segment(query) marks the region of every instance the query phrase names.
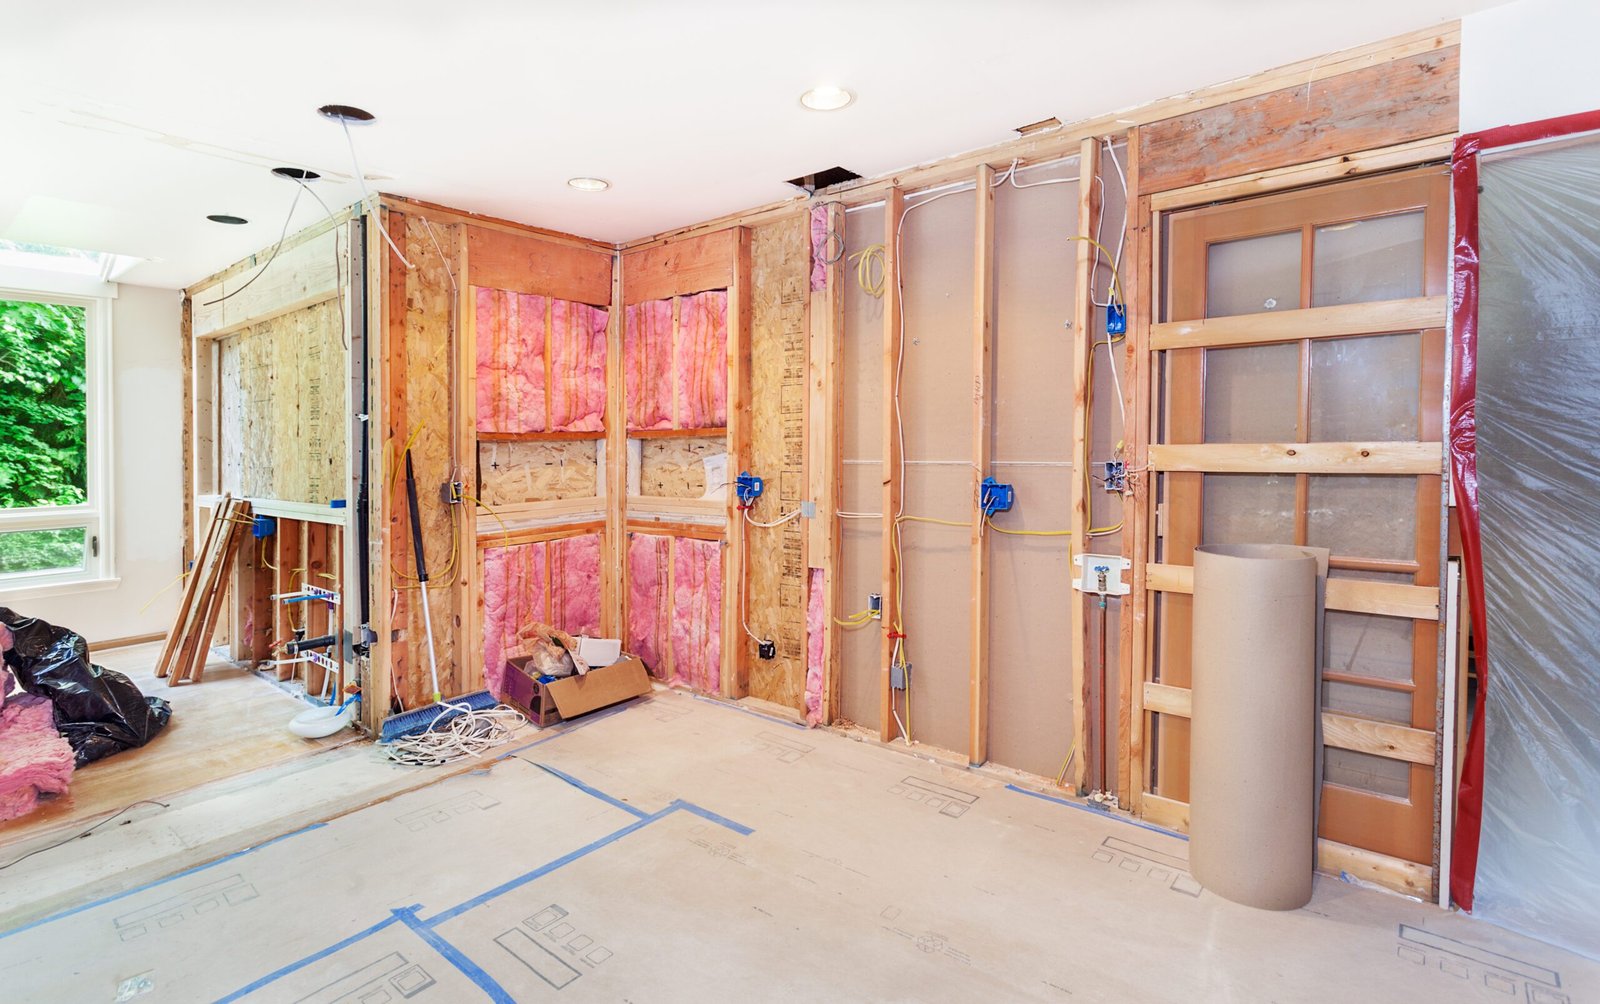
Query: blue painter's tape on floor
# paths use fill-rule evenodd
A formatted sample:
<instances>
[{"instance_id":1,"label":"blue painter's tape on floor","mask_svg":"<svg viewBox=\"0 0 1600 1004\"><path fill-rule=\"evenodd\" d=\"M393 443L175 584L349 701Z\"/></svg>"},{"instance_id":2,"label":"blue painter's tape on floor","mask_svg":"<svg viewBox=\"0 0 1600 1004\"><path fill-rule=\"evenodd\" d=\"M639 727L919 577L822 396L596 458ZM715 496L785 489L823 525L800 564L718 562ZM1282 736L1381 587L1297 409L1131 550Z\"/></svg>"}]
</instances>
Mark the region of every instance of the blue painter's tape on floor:
<instances>
[{"instance_id":1,"label":"blue painter's tape on floor","mask_svg":"<svg viewBox=\"0 0 1600 1004\"><path fill-rule=\"evenodd\" d=\"M1093 814L1112 821L1122 823L1176 838L1187 842L1189 837L1185 834L1138 820L1127 818L1105 809L1092 808L1086 805L1017 786L1013 784L1006 784L1007 790Z\"/></svg>"},{"instance_id":2,"label":"blue painter's tape on floor","mask_svg":"<svg viewBox=\"0 0 1600 1004\"><path fill-rule=\"evenodd\" d=\"M1 940L23 932L76 914L217 866L311 831L325 827L327 823L315 823L245 849L227 855L210 862L187 869L128 890L110 895L31 922L0 934Z\"/></svg>"},{"instance_id":3,"label":"blue painter's tape on floor","mask_svg":"<svg viewBox=\"0 0 1600 1004\"><path fill-rule=\"evenodd\" d=\"M560 779L572 786L636 817L642 818L650 814L624 801L599 790L560 770L546 764L536 763L535 766Z\"/></svg>"},{"instance_id":4,"label":"blue painter's tape on floor","mask_svg":"<svg viewBox=\"0 0 1600 1004\"><path fill-rule=\"evenodd\" d=\"M393 911L396 917L484 992L490 1000L499 1004L516 1004L515 999L486 972L463 952L417 918L415 906L401 910Z\"/></svg>"},{"instance_id":5,"label":"blue painter's tape on floor","mask_svg":"<svg viewBox=\"0 0 1600 1004\"><path fill-rule=\"evenodd\" d=\"M229 1004L259 990L276 981L361 941L396 923L400 918L394 915L366 929L321 950L274 971L219 999L215 1004Z\"/></svg>"},{"instance_id":6,"label":"blue painter's tape on floor","mask_svg":"<svg viewBox=\"0 0 1600 1004\"><path fill-rule=\"evenodd\" d=\"M697 805L679 800L673 802L673 807L690 813L727 828L739 834L747 836L753 833L753 828L743 825Z\"/></svg>"}]
</instances>

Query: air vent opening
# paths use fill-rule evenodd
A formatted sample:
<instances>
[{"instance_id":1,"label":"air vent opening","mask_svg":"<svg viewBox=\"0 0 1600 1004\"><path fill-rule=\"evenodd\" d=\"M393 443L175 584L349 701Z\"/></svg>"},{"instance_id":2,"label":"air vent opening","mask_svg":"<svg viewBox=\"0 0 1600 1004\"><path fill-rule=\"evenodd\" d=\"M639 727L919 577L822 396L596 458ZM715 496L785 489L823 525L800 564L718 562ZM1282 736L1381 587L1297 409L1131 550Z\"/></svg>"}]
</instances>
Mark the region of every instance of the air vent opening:
<instances>
[{"instance_id":1,"label":"air vent opening","mask_svg":"<svg viewBox=\"0 0 1600 1004\"><path fill-rule=\"evenodd\" d=\"M809 194L861 178L861 174L837 166L789 180L786 183L802 190Z\"/></svg>"}]
</instances>

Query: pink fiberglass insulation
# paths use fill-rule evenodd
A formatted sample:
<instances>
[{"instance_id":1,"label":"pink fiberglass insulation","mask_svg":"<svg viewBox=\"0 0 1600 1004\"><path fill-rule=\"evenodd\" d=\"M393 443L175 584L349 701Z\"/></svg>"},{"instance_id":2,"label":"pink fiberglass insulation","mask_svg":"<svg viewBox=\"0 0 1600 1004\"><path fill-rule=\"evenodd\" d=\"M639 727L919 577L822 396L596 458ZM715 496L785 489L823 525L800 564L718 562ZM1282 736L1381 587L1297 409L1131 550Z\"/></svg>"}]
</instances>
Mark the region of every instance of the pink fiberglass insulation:
<instances>
[{"instance_id":1,"label":"pink fiberglass insulation","mask_svg":"<svg viewBox=\"0 0 1600 1004\"><path fill-rule=\"evenodd\" d=\"M551 588L551 624L571 634L597 636L600 631L601 581L601 539L597 533L551 540L548 545L547 558Z\"/></svg>"},{"instance_id":2,"label":"pink fiberglass insulation","mask_svg":"<svg viewBox=\"0 0 1600 1004\"><path fill-rule=\"evenodd\" d=\"M828 218L828 208L825 204L812 207L810 220L811 238L811 262L810 287L811 291L818 291L826 288L826 278L827 260L839 243L831 237Z\"/></svg>"},{"instance_id":3,"label":"pink fiberglass insulation","mask_svg":"<svg viewBox=\"0 0 1600 1004\"><path fill-rule=\"evenodd\" d=\"M824 683L825 579L825 570L813 568L809 572L809 592L807 608L807 669L805 691L806 722L814 727L822 722L822 703Z\"/></svg>"},{"instance_id":4,"label":"pink fiberglass insulation","mask_svg":"<svg viewBox=\"0 0 1600 1004\"><path fill-rule=\"evenodd\" d=\"M673 345L671 300L658 300L629 306L625 310L624 360L627 425L628 430L664 429L673 427L671 372Z\"/></svg>"},{"instance_id":5,"label":"pink fiberglass insulation","mask_svg":"<svg viewBox=\"0 0 1600 1004\"><path fill-rule=\"evenodd\" d=\"M711 693L720 690L721 579L721 542L680 538L675 541L673 567L673 599L670 629L672 660L672 683Z\"/></svg>"},{"instance_id":6,"label":"pink fiberglass insulation","mask_svg":"<svg viewBox=\"0 0 1600 1004\"><path fill-rule=\"evenodd\" d=\"M551 309L551 375L550 400L551 430L556 431L602 431L606 397L607 310L590 305L555 299Z\"/></svg>"},{"instance_id":7,"label":"pink fiberglass insulation","mask_svg":"<svg viewBox=\"0 0 1600 1004\"><path fill-rule=\"evenodd\" d=\"M0 709L0 821L18 818L36 809L40 794L60 794L68 789L74 769L74 754L71 747L55 728L52 703L48 699L26 694L9 697Z\"/></svg>"},{"instance_id":8,"label":"pink fiberglass insulation","mask_svg":"<svg viewBox=\"0 0 1600 1004\"><path fill-rule=\"evenodd\" d=\"M481 287L476 294L477 370L476 374L477 430L484 432L514 433L546 431L545 364L544 366L546 297Z\"/></svg>"},{"instance_id":9,"label":"pink fiberglass insulation","mask_svg":"<svg viewBox=\"0 0 1600 1004\"><path fill-rule=\"evenodd\" d=\"M544 543L529 543L485 549L483 559L483 586L484 674L485 686L498 697L503 691L506 658L519 646L518 633L526 624L546 621L546 556Z\"/></svg>"},{"instance_id":10,"label":"pink fiberglass insulation","mask_svg":"<svg viewBox=\"0 0 1600 1004\"><path fill-rule=\"evenodd\" d=\"M714 290L682 297L680 303L675 375L678 395L677 427L689 429L721 428L726 425L727 375L727 291Z\"/></svg>"},{"instance_id":11,"label":"pink fiberglass insulation","mask_svg":"<svg viewBox=\"0 0 1600 1004\"><path fill-rule=\"evenodd\" d=\"M642 660L652 675L665 680L665 660L668 642L667 630L670 619L670 598L668 594L668 580L672 543L671 537L632 532L629 538L627 557L628 581L627 629L624 648Z\"/></svg>"}]
</instances>

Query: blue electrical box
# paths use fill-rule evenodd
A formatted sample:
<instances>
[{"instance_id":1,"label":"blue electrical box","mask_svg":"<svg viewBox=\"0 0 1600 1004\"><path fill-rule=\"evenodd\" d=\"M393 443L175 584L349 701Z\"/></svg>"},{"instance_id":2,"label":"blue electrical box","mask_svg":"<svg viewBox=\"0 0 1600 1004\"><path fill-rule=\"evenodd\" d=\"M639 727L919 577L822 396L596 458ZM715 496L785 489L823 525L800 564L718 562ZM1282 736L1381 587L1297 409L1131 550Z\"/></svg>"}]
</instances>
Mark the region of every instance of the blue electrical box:
<instances>
[{"instance_id":1,"label":"blue electrical box","mask_svg":"<svg viewBox=\"0 0 1600 1004\"><path fill-rule=\"evenodd\" d=\"M752 475L747 470L737 476L735 484L737 498L742 506L748 508L761 496L764 490L764 483L762 478Z\"/></svg>"},{"instance_id":2,"label":"blue electrical box","mask_svg":"<svg viewBox=\"0 0 1600 1004\"><path fill-rule=\"evenodd\" d=\"M256 539L261 539L273 536L276 532L276 518L259 515L254 517L252 528L252 536Z\"/></svg>"},{"instance_id":3,"label":"blue electrical box","mask_svg":"<svg viewBox=\"0 0 1600 1004\"><path fill-rule=\"evenodd\" d=\"M984 517L991 517L997 512L1008 511L1013 507L1015 499L1014 485L998 482L992 477L987 477L980 483L980 508Z\"/></svg>"},{"instance_id":4,"label":"blue electrical box","mask_svg":"<svg viewBox=\"0 0 1600 1004\"><path fill-rule=\"evenodd\" d=\"M1112 336L1125 334L1127 329L1125 305L1113 303L1106 308L1106 333Z\"/></svg>"}]
</instances>

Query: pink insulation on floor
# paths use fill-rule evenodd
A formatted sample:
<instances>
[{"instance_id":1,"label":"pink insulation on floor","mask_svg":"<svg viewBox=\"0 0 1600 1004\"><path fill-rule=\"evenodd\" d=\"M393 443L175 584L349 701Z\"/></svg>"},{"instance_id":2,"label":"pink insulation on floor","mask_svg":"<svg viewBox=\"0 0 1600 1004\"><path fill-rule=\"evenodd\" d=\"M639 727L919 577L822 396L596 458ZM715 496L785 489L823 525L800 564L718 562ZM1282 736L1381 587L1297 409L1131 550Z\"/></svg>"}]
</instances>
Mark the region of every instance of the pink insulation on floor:
<instances>
[{"instance_id":1,"label":"pink insulation on floor","mask_svg":"<svg viewBox=\"0 0 1600 1004\"><path fill-rule=\"evenodd\" d=\"M713 290L680 298L676 367L678 402L676 427L690 429L721 428L727 424L727 291Z\"/></svg>"},{"instance_id":2,"label":"pink insulation on floor","mask_svg":"<svg viewBox=\"0 0 1600 1004\"><path fill-rule=\"evenodd\" d=\"M606 367L608 311L591 305L555 299L551 308L551 367L550 405L551 429L555 431L602 431L606 402Z\"/></svg>"},{"instance_id":3,"label":"pink insulation on floor","mask_svg":"<svg viewBox=\"0 0 1600 1004\"><path fill-rule=\"evenodd\" d=\"M32 695L23 694L10 697L0 709L0 821L18 818L34 811L41 795L66 792L74 769L74 754L71 747L56 730L53 717L53 706L49 700Z\"/></svg>"},{"instance_id":4,"label":"pink insulation on floor","mask_svg":"<svg viewBox=\"0 0 1600 1004\"><path fill-rule=\"evenodd\" d=\"M807 628L805 706L807 723L814 726L821 724L823 715L822 706L824 685L825 597L825 570L813 568L809 570L809 591L806 620Z\"/></svg>"},{"instance_id":5,"label":"pink insulation on floor","mask_svg":"<svg viewBox=\"0 0 1600 1004\"><path fill-rule=\"evenodd\" d=\"M811 291L818 291L826 288L826 271L829 257L839 249L839 242L830 236L831 232L828 221L828 205L818 205L812 207L810 219L811 241L811 262L810 287Z\"/></svg>"},{"instance_id":6,"label":"pink insulation on floor","mask_svg":"<svg viewBox=\"0 0 1600 1004\"><path fill-rule=\"evenodd\" d=\"M477 368L476 376L477 430L484 432L514 433L546 431L545 363L544 365L546 297L481 287L476 294L476 324Z\"/></svg>"},{"instance_id":7,"label":"pink insulation on floor","mask_svg":"<svg viewBox=\"0 0 1600 1004\"><path fill-rule=\"evenodd\" d=\"M673 683L712 693L720 691L721 579L721 542L680 538L675 541L673 565L673 599L670 629Z\"/></svg>"},{"instance_id":8,"label":"pink insulation on floor","mask_svg":"<svg viewBox=\"0 0 1600 1004\"><path fill-rule=\"evenodd\" d=\"M652 534L630 533L627 554L628 587L626 632L624 642L625 650L639 657L653 676L665 680L668 631L671 610L668 585L672 538Z\"/></svg>"},{"instance_id":9,"label":"pink insulation on floor","mask_svg":"<svg viewBox=\"0 0 1600 1004\"><path fill-rule=\"evenodd\" d=\"M485 686L497 697L502 693L506 660L519 644L518 633L527 623L545 621L547 581L545 545L541 542L486 548L483 554L483 589L484 673Z\"/></svg>"},{"instance_id":10,"label":"pink insulation on floor","mask_svg":"<svg viewBox=\"0 0 1600 1004\"><path fill-rule=\"evenodd\" d=\"M628 430L664 429L673 427L671 370L673 353L672 300L657 300L626 307L625 315L624 360L627 425Z\"/></svg>"},{"instance_id":11,"label":"pink insulation on floor","mask_svg":"<svg viewBox=\"0 0 1600 1004\"><path fill-rule=\"evenodd\" d=\"M601 539L597 533L553 540L548 543L547 560L551 590L551 623L571 635L600 635L601 580Z\"/></svg>"}]
</instances>

